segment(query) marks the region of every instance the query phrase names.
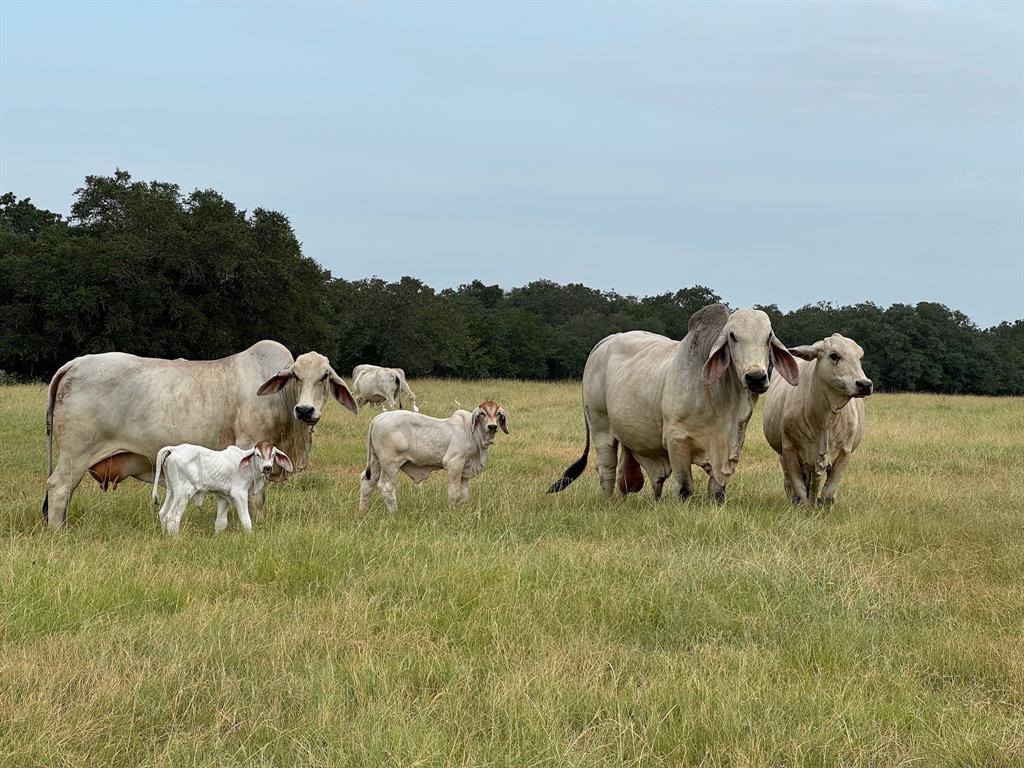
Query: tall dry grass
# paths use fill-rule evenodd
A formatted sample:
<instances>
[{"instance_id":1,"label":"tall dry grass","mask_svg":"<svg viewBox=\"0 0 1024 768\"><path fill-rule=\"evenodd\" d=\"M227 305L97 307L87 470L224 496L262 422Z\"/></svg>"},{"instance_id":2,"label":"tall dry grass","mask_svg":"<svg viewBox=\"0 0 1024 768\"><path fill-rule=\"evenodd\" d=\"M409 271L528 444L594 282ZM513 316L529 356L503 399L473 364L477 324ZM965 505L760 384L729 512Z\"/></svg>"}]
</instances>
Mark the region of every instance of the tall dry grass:
<instances>
[{"instance_id":1,"label":"tall dry grass","mask_svg":"<svg viewBox=\"0 0 1024 768\"><path fill-rule=\"evenodd\" d=\"M605 502L591 470L565 493L549 497L543 490L579 453L583 439L577 385L510 382L416 381L421 406L436 416L492 396L509 409L512 435L501 436L466 505L450 509L440 476L420 488L401 482L398 514L355 511L369 412L355 417L332 406L318 429L311 470L272 490L254 535L212 535L213 504L192 513L178 539L163 539L144 484L131 483L104 495L90 479L72 500L69 531L51 534L38 516L45 471L42 386L0 388L0 765L157 765L776 766L1019 765L1024 757L1024 401L882 394L868 400L869 431L831 512L810 514L791 508L783 496L780 470L755 421L726 506L639 497Z\"/></svg>"}]
</instances>

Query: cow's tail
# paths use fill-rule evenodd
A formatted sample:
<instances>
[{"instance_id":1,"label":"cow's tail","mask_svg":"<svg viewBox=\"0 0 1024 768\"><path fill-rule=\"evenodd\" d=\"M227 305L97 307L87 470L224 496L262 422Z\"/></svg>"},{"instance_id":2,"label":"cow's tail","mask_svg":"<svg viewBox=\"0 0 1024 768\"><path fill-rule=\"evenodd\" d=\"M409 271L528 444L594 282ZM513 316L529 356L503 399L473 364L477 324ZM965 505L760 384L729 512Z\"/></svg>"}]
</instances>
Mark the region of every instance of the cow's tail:
<instances>
[{"instance_id":1,"label":"cow's tail","mask_svg":"<svg viewBox=\"0 0 1024 768\"><path fill-rule=\"evenodd\" d=\"M372 439L372 421L368 430L368 431L367 444L367 461L365 470L363 474L363 477L368 480L372 477L372 462L373 458Z\"/></svg>"},{"instance_id":2,"label":"cow's tail","mask_svg":"<svg viewBox=\"0 0 1024 768\"><path fill-rule=\"evenodd\" d=\"M401 395L402 393L401 381L401 377L397 374L395 374L395 382L396 388L394 397L399 409L403 408Z\"/></svg>"},{"instance_id":3,"label":"cow's tail","mask_svg":"<svg viewBox=\"0 0 1024 768\"><path fill-rule=\"evenodd\" d=\"M162 468L164 461L171 451L171 447L165 447L160 449L156 457L152 494L151 492L152 505L157 506L160 504L159 493L159 484Z\"/></svg>"},{"instance_id":4,"label":"cow's tail","mask_svg":"<svg viewBox=\"0 0 1024 768\"><path fill-rule=\"evenodd\" d=\"M582 455L576 462L566 469L562 476L549 487L548 493L556 493L561 491L567 487L579 477L583 472L587 465L590 447L589 407L584 406L585 442L585 446Z\"/></svg>"},{"instance_id":5,"label":"cow's tail","mask_svg":"<svg viewBox=\"0 0 1024 768\"><path fill-rule=\"evenodd\" d=\"M47 440L48 478L53 473L53 417L56 398L60 383L64 377L71 369L75 361L72 360L61 367L53 376L48 388L45 416L45 420ZM44 499L42 505L42 514L44 519L48 519L48 488L44 493Z\"/></svg>"}]
</instances>

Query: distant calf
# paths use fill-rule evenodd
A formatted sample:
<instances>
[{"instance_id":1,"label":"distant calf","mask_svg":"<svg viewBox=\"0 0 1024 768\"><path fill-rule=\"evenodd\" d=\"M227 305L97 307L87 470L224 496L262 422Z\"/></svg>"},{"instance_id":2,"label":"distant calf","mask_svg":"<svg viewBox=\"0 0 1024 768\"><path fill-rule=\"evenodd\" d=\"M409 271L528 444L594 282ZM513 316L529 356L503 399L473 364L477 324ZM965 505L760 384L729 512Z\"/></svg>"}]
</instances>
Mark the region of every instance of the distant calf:
<instances>
[{"instance_id":1,"label":"distant calf","mask_svg":"<svg viewBox=\"0 0 1024 768\"><path fill-rule=\"evenodd\" d=\"M368 508L376 483L388 510L392 512L397 510L396 481L399 470L419 484L435 471L444 469L448 477L448 494L450 502L455 503L468 498L468 482L483 469L499 428L508 433L507 413L495 401L482 402L472 413L459 409L445 420L405 411L392 411L378 415L371 422L368 433L368 455L367 466L361 478L360 511Z\"/></svg>"},{"instance_id":2,"label":"distant calf","mask_svg":"<svg viewBox=\"0 0 1024 768\"><path fill-rule=\"evenodd\" d=\"M227 509L229 501L234 503L241 524L247 533L251 533L252 525L248 509L248 499L250 495L262 498L266 483L276 463L289 473L293 471L292 463L288 456L268 442L264 441L247 450L232 445L218 452L191 444L164 447L157 453L152 499L154 505L159 504L158 484L163 473L167 489L163 505L159 510L162 532L176 535L189 500L201 505L207 494L217 495L218 505L215 532L220 534L228 524Z\"/></svg>"},{"instance_id":3,"label":"distant calf","mask_svg":"<svg viewBox=\"0 0 1024 768\"><path fill-rule=\"evenodd\" d=\"M386 368L367 364L363 364L353 368L353 382L352 393L359 405L370 404L381 404L384 410L392 410L402 407L402 396L408 397L412 402L412 411L419 412L415 395L407 383L404 370L400 368Z\"/></svg>"},{"instance_id":4,"label":"distant calf","mask_svg":"<svg viewBox=\"0 0 1024 768\"><path fill-rule=\"evenodd\" d=\"M861 364L863 349L854 341L839 334L834 334L812 345L790 348L789 352L800 360L799 385L793 386L780 378L773 380L766 396L763 421L765 435L770 445L780 456L786 492L794 504L811 503L832 504L850 457L861 441L865 422L863 398L873 393L873 382L865 376ZM828 476L819 500L818 495L823 474Z\"/></svg>"}]
</instances>

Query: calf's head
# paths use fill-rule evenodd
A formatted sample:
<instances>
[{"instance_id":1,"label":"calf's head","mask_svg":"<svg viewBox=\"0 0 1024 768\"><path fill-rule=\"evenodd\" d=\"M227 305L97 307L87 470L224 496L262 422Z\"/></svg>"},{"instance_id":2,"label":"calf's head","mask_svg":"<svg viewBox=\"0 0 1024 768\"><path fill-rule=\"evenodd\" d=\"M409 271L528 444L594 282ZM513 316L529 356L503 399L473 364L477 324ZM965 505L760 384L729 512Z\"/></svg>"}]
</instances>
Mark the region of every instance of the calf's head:
<instances>
[{"instance_id":1,"label":"calf's head","mask_svg":"<svg viewBox=\"0 0 1024 768\"><path fill-rule=\"evenodd\" d=\"M492 400L487 400L482 403L473 411L472 418L473 429L480 432L487 444L492 444L499 428L505 433L509 434L507 413L499 404Z\"/></svg>"},{"instance_id":2,"label":"calf's head","mask_svg":"<svg viewBox=\"0 0 1024 768\"><path fill-rule=\"evenodd\" d=\"M740 383L753 394L761 394L768 390L770 370L777 369L790 384L797 385L799 378L797 363L785 346L776 338L767 314L761 310L739 309L731 314L713 346L701 374L702 384L709 385L718 380L731 367Z\"/></svg>"},{"instance_id":3,"label":"calf's head","mask_svg":"<svg viewBox=\"0 0 1024 768\"><path fill-rule=\"evenodd\" d=\"M873 382L866 377L862 367L863 349L853 340L836 333L811 345L795 347L789 350L793 355L802 359L815 362L814 374L818 381L840 394L849 397L866 397L873 392Z\"/></svg>"},{"instance_id":4,"label":"calf's head","mask_svg":"<svg viewBox=\"0 0 1024 768\"><path fill-rule=\"evenodd\" d=\"M275 447L271 442L261 441L255 445L253 449L244 455L239 464L240 468L258 469L265 478L270 476L276 464L289 473L294 471L293 465L290 459L286 454Z\"/></svg>"},{"instance_id":5,"label":"calf's head","mask_svg":"<svg viewBox=\"0 0 1024 768\"><path fill-rule=\"evenodd\" d=\"M357 413L358 407L346 384L330 365L328 358L316 352L308 352L297 357L293 363L287 366L265 382L256 393L261 396L279 392L292 381L296 387L297 395L293 411L296 418L309 425L315 425L320 419L329 394L350 411Z\"/></svg>"}]
</instances>

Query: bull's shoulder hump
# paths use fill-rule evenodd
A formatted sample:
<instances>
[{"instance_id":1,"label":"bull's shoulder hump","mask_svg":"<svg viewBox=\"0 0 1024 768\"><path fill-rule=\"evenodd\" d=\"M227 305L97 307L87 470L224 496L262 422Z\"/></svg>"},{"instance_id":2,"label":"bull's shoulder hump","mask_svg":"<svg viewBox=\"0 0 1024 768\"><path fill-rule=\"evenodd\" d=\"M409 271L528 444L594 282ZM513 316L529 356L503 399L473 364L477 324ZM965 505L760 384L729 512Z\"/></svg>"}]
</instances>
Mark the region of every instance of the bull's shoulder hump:
<instances>
[{"instance_id":1,"label":"bull's shoulder hump","mask_svg":"<svg viewBox=\"0 0 1024 768\"><path fill-rule=\"evenodd\" d=\"M612 354L635 354L643 352L664 350L669 351L675 348L678 342L662 335L646 331L631 331L613 335L606 339L605 349Z\"/></svg>"},{"instance_id":2,"label":"bull's shoulder hump","mask_svg":"<svg viewBox=\"0 0 1024 768\"><path fill-rule=\"evenodd\" d=\"M254 355L270 357L277 359L282 359L286 358L290 361L294 360L292 354L285 345L273 340L265 339L255 343L245 350L232 357L247 355Z\"/></svg>"},{"instance_id":3,"label":"bull's shoulder hump","mask_svg":"<svg viewBox=\"0 0 1024 768\"><path fill-rule=\"evenodd\" d=\"M728 308L724 304L718 303L705 306L693 313L688 321L688 333L697 332L704 330L713 330L716 335L727 322L730 314Z\"/></svg>"},{"instance_id":4,"label":"bull's shoulder hump","mask_svg":"<svg viewBox=\"0 0 1024 768\"><path fill-rule=\"evenodd\" d=\"M673 344L678 343L662 335L640 330L617 333L607 336L596 344L592 350L591 354L603 350L608 350L664 344Z\"/></svg>"}]
</instances>

